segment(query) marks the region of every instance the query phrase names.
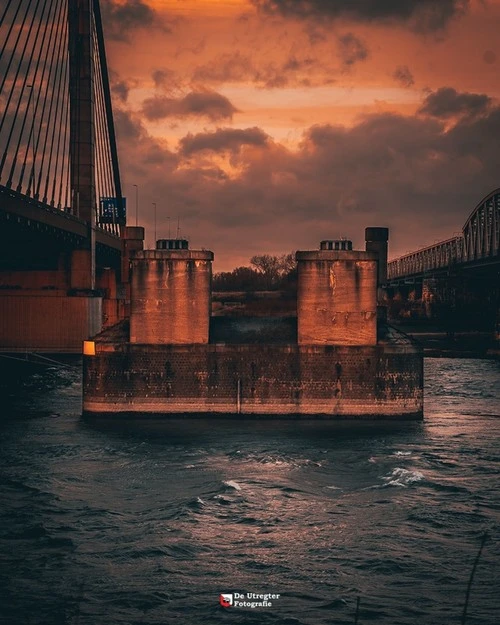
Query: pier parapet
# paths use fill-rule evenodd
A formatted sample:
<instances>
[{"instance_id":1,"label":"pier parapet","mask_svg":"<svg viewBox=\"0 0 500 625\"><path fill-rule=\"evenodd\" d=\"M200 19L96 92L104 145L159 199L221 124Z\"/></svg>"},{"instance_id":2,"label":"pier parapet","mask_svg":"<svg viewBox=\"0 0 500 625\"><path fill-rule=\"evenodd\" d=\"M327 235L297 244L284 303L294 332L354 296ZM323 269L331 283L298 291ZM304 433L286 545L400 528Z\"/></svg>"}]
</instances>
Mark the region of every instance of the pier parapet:
<instances>
[{"instance_id":1,"label":"pier parapet","mask_svg":"<svg viewBox=\"0 0 500 625\"><path fill-rule=\"evenodd\" d=\"M168 239L157 241L157 249L138 251L131 255L131 292L130 343L141 344L204 344L209 342L209 327L211 307L211 283L213 252L204 250L190 250L187 241L182 239Z\"/></svg>"}]
</instances>

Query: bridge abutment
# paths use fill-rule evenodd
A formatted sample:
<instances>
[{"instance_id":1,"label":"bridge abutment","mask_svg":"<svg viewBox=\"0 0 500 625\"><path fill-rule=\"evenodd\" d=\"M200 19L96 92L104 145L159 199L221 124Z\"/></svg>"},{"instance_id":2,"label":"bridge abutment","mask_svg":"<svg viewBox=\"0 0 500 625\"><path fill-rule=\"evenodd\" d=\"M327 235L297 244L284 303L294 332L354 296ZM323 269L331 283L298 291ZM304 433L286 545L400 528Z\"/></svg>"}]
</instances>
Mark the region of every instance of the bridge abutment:
<instances>
[{"instance_id":1,"label":"bridge abutment","mask_svg":"<svg viewBox=\"0 0 500 625\"><path fill-rule=\"evenodd\" d=\"M47 261L47 269L36 269L30 266L0 271L0 351L81 352L81 342L87 339L124 318L126 309L125 290L118 281L118 270L113 267L99 267L96 274L95 290L90 287L88 267L90 251L79 249L60 253Z\"/></svg>"}]
</instances>

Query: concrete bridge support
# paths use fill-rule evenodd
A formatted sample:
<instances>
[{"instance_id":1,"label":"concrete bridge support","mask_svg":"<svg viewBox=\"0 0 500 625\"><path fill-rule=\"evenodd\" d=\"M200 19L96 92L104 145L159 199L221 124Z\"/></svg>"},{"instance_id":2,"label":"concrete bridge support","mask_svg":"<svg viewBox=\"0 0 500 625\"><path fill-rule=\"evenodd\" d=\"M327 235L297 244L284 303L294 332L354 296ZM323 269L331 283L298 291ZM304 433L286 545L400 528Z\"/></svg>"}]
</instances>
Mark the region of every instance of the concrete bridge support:
<instances>
[{"instance_id":1,"label":"concrete bridge support","mask_svg":"<svg viewBox=\"0 0 500 625\"><path fill-rule=\"evenodd\" d=\"M411 320L415 322L424 321L431 321L448 333L474 331L491 332L492 336L496 331L500 306L500 279L499 270L491 265L472 269L453 268L445 273L404 281L412 283L393 286L388 289L389 303L389 316L392 321Z\"/></svg>"},{"instance_id":2,"label":"concrete bridge support","mask_svg":"<svg viewBox=\"0 0 500 625\"><path fill-rule=\"evenodd\" d=\"M82 342L123 318L126 311L126 290L120 281L120 267L100 266L96 270L95 289L88 289L88 274L89 250L79 249L71 251L59 251L46 261L46 268L26 267L0 270L0 351L81 352Z\"/></svg>"}]
</instances>

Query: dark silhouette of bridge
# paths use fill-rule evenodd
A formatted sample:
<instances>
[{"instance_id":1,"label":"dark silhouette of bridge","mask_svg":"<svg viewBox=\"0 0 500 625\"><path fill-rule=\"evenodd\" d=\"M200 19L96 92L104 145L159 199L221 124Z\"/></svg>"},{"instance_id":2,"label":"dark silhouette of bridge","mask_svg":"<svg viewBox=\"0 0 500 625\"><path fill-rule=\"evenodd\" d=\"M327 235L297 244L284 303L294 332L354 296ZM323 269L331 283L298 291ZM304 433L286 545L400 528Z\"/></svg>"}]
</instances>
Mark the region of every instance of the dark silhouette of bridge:
<instances>
[{"instance_id":1,"label":"dark silhouette of bridge","mask_svg":"<svg viewBox=\"0 0 500 625\"><path fill-rule=\"evenodd\" d=\"M500 189L496 189L487 195L473 210L464 225L460 235L404 255L388 263L388 289L389 310L393 317L425 318L437 321L449 332L464 330L481 330L493 333L496 339L500 341Z\"/></svg>"},{"instance_id":2,"label":"dark silhouette of bridge","mask_svg":"<svg viewBox=\"0 0 500 625\"><path fill-rule=\"evenodd\" d=\"M101 321L113 322L125 313L128 248L141 247L142 228L126 228L125 201L122 195L101 15L98 0L7 0L0 10L0 219L2 229L0 265L0 349L80 350L82 340L101 328Z\"/></svg>"},{"instance_id":3,"label":"dark silhouette of bridge","mask_svg":"<svg viewBox=\"0 0 500 625\"><path fill-rule=\"evenodd\" d=\"M488 265L500 265L500 189L496 189L485 197L474 209L463 226L461 235L440 242L407 254L389 262L388 267L388 282L396 286L401 280L441 275L445 272L458 266L469 269L481 267Z\"/></svg>"}]
</instances>

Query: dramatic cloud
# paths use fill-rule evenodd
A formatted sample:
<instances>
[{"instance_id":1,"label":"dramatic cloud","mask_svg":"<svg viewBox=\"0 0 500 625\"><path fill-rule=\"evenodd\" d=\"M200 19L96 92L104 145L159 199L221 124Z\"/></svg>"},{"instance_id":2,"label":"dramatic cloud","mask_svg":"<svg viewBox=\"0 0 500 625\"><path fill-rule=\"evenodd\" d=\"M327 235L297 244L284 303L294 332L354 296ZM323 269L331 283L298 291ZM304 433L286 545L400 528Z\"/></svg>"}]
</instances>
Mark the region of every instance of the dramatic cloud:
<instances>
[{"instance_id":1,"label":"dramatic cloud","mask_svg":"<svg viewBox=\"0 0 500 625\"><path fill-rule=\"evenodd\" d=\"M176 155L150 137L135 119L127 116L119 120L120 133L134 148L134 158L129 160L129 180L141 178L144 188L154 189L155 198L168 197L169 215L180 215L188 232L202 245L213 248L226 269L258 252L283 252L292 247L310 249L323 237L353 236L356 245L362 245L363 227L372 225L390 226L393 255L448 236L461 228L468 213L482 197L497 185L499 160L497 142L500 131L500 107L491 104L483 116L460 120L451 128L443 120L428 116L418 117L384 113L369 116L350 128L327 124L311 126L296 149L288 149L276 143L258 127L243 129L223 128L210 133L189 134L181 140ZM228 176L220 159L229 153L232 169Z\"/></svg>"},{"instance_id":2,"label":"dramatic cloud","mask_svg":"<svg viewBox=\"0 0 500 625\"><path fill-rule=\"evenodd\" d=\"M123 170L132 178L136 180L145 180L149 177L162 176L165 172L175 170L178 164L178 157L168 149L166 143L150 136L139 117L127 111L118 108L114 113L114 119L118 142L127 145L129 149L121 152L120 161Z\"/></svg>"},{"instance_id":3,"label":"dramatic cloud","mask_svg":"<svg viewBox=\"0 0 500 625\"><path fill-rule=\"evenodd\" d=\"M239 152L243 145L249 145L262 147L267 144L269 137L260 129L255 127L244 129L229 129L231 128L218 129L212 133L199 133L195 135L189 134L180 141L180 151L183 156L189 156L197 152L206 150L216 152L229 151L235 153Z\"/></svg>"},{"instance_id":4,"label":"dramatic cloud","mask_svg":"<svg viewBox=\"0 0 500 625\"><path fill-rule=\"evenodd\" d=\"M368 56L368 50L364 43L352 33L347 33L338 37L339 56L344 66L352 66L357 62L365 60Z\"/></svg>"},{"instance_id":5,"label":"dramatic cloud","mask_svg":"<svg viewBox=\"0 0 500 625\"><path fill-rule=\"evenodd\" d=\"M118 74L112 82L117 115L120 163L124 190L134 208L135 184L140 185L140 219L153 233L153 203L158 204L158 235L167 236L160 223L180 214L183 234L190 235L193 246L205 246L216 251L217 269L233 267L257 253L283 253L292 248L314 249L320 239L351 235L355 246L362 246L364 226L389 226L392 256L448 236L459 230L475 204L498 184L500 119L497 50L493 48L500 16L499 2L450 0L253 0L255 7L248 7L248 0L202 1L112 0L113 10L143 6L132 21L121 20L134 46L108 40L109 64ZM156 26L162 23L176 26L166 34ZM104 25L119 30L112 14Z\"/></svg>"},{"instance_id":6,"label":"dramatic cloud","mask_svg":"<svg viewBox=\"0 0 500 625\"><path fill-rule=\"evenodd\" d=\"M146 3L141 0L125 0L125 2L118 2L115 0L103 0L102 5L103 19L106 25L106 36L112 39L123 41L128 41L129 36L132 31L141 28L159 28L165 32L170 32L170 29L157 12Z\"/></svg>"},{"instance_id":7,"label":"dramatic cloud","mask_svg":"<svg viewBox=\"0 0 500 625\"><path fill-rule=\"evenodd\" d=\"M406 64L401 66L398 66L395 70L392 75L395 80L403 87L408 88L414 85L415 81L412 73Z\"/></svg>"},{"instance_id":8,"label":"dramatic cloud","mask_svg":"<svg viewBox=\"0 0 500 625\"><path fill-rule=\"evenodd\" d=\"M249 80L255 80L257 72L253 62L249 56L241 54L238 50L234 52L221 54L209 63L201 65L195 68L192 77L194 81L219 83L228 82L239 82Z\"/></svg>"},{"instance_id":9,"label":"dramatic cloud","mask_svg":"<svg viewBox=\"0 0 500 625\"><path fill-rule=\"evenodd\" d=\"M178 98L164 97L155 97L147 99L143 102L143 112L147 119L152 121L172 117L205 117L214 122L225 119L232 119L233 114L238 111L225 96L213 91L202 91L198 92L192 92L183 97Z\"/></svg>"},{"instance_id":10,"label":"dramatic cloud","mask_svg":"<svg viewBox=\"0 0 500 625\"><path fill-rule=\"evenodd\" d=\"M210 62L196 67L193 72L192 79L195 83L205 83L222 84L228 82L252 82L260 88L274 89L294 85L309 86L313 84L324 84L332 82L331 71L327 71L323 62L310 56L301 57L295 54L291 54L280 63L272 62L257 62L237 51L229 54L226 53L218 56ZM341 45L341 53L352 56L360 52L354 51L355 43L347 41Z\"/></svg>"},{"instance_id":11,"label":"dramatic cloud","mask_svg":"<svg viewBox=\"0 0 500 625\"><path fill-rule=\"evenodd\" d=\"M129 88L128 84L124 81L119 81L111 85L112 92L117 96L120 101L124 102L128 99Z\"/></svg>"},{"instance_id":12,"label":"dramatic cloud","mask_svg":"<svg viewBox=\"0 0 500 625\"><path fill-rule=\"evenodd\" d=\"M119 138L126 142L130 140L137 140L145 135L145 130L139 118L134 118L130 113L121 109L115 109L113 115L118 139Z\"/></svg>"},{"instance_id":13,"label":"dramatic cloud","mask_svg":"<svg viewBox=\"0 0 500 625\"><path fill-rule=\"evenodd\" d=\"M345 18L363 22L398 22L406 24L416 31L429 32L443 29L451 19L464 13L468 6L470 0L331 0L253 0L254 4L265 11L304 19Z\"/></svg>"},{"instance_id":14,"label":"dramatic cloud","mask_svg":"<svg viewBox=\"0 0 500 625\"><path fill-rule=\"evenodd\" d=\"M152 72L152 77L154 84L156 88L161 88L165 92L171 92L180 89L181 85L181 81L179 77L175 71L168 68L160 68L162 69L157 69Z\"/></svg>"},{"instance_id":15,"label":"dramatic cloud","mask_svg":"<svg viewBox=\"0 0 500 625\"><path fill-rule=\"evenodd\" d=\"M129 93L131 86L127 81L123 79L115 72L111 70L109 71L110 85L112 95L116 97L122 104L125 104L128 98Z\"/></svg>"},{"instance_id":16,"label":"dramatic cloud","mask_svg":"<svg viewBox=\"0 0 500 625\"><path fill-rule=\"evenodd\" d=\"M468 118L470 119L487 114L492 105L492 100L487 94L465 93L458 93L455 89L448 87L444 87L428 95L423 104L419 109L419 113L430 115L437 118L445 119L457 117Z\"/></svg>"}]
</instances>

